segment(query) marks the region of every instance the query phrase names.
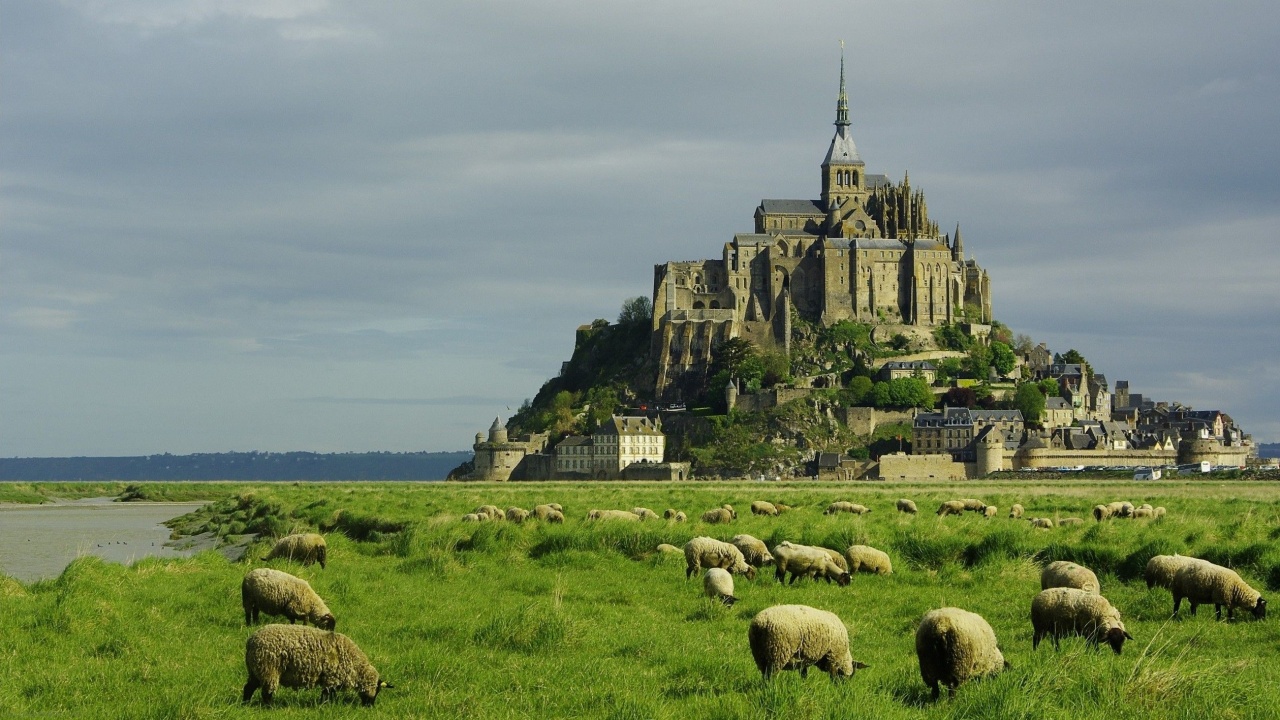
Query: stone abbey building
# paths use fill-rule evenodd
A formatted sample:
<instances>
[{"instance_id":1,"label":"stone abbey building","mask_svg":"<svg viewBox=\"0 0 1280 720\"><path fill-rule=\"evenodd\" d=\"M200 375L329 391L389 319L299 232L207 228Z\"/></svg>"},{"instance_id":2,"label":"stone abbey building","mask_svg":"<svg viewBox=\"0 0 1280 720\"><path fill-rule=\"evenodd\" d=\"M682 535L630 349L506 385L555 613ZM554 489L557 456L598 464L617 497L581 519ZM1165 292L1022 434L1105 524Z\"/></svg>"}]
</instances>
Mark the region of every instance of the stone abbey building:
<instances>
[{"instance_id":1,"label":"stone abbey building","mask_svg":"<svg viewBox=\"0 0 1280 720\"><path fill-rule=\"evenodd\" d=\"M960 320L968 305L968 320L990 322L991 315L989 279L986 271L965 256L958 225L953 238L939 233L938 225L929 218L924 193L911 188L908 176L896 185L883 175L868 174L852 137L842 57L834 136L821 166L820 199L764 199L754 212L754 232L736 234L717 259L665 263L655 266L653 353L658 365L657 391L662 394L682 372L707 369L713 344L735 337L747 338L760 348L789 348L792 314L826 326L842 320L877 324L932 327Z\"/></svg>"}]
</instances>

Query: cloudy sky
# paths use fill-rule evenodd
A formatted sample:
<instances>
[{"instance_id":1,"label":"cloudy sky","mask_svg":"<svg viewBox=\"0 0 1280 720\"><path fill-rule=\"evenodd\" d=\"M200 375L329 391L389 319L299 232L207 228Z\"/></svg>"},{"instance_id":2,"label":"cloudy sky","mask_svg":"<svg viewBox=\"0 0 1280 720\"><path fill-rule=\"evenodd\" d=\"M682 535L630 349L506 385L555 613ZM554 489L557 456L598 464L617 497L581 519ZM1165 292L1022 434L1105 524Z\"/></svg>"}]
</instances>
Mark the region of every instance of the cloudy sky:
<instances>
[{"instance_id":1,"label":"cloudy sky","mask_svg":"<svg viewBox=\"0 0 1280 720\"><path fill-rule=\"evenodd\" d=\"M911 177L944 229L961 224L967 249L992 275L996 317L1060 351L1075 347L1111 380L1129 379L1135 392L1229 412L1262 442L1280 438L1280 4L1269 2L888 3L600 2L342 2L330 0L0 0L0 456L114 455L262 450L456 450L536 391L570 354L576 325L616 315L624 298L651 293L654 264L714 256L734 232L749 231L760 198L817 197L820 163L833 131L840 39L846 40L854 137L870 172Z\"/></svg>"}]
</instances>

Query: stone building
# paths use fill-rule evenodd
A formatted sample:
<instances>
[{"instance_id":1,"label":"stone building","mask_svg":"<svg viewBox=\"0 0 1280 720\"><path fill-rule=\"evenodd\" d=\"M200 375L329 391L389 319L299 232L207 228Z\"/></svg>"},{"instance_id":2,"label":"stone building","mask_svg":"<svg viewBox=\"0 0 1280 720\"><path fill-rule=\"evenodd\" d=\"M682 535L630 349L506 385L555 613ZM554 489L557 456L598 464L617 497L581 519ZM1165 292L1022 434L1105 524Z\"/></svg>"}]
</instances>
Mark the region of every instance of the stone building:
<instances>
[{"instance_id":1,"label":"stone building","mask_svg":"<svg viewBox=\"0 0 1280 720\"><path fill-rule=\"evenodd\" d=\"M528 479L524 476L543 474L540 464L532 456L540 455L545 449L549 439L548 435L539 433L509 439L507 429L496 416L486 438L482 432L475 435L473 469L464 479L471 480L504 481L515 479Z\"/></svg>"},{"instance_id":2,"label":"stone building","mask_svg":"<svg viewBox=\"0 0 1280 720\"><path fill-rule=\"evenodd\" d=\"M948 407L939 412L917 414L913 422L912 455L948 455L959 462L974 462L982 438L992 433L994 440L1012 450L1021 443L1024 430L1024 421L1020 410L979 410L960 407L952 408Z\"/></svg>"},{"instance_id":3,"label":"stone building","mask_svg":"<svg viewBox=\"0 0 1280 720\"><path fill-rule=\"evenodd\" d=\"M591 436L569 436L555 446L555 467L557 477L587 477L599 479L613 479L623 476L625 470L634 465L662 464L665 452L665 437L658 422L645 416L615 416L597 427Z\"/></svg>"},{"instance_id":4,"label":"stone building","mask_svg":"<svg viewBox=\"0 0 1280 720\"><path fill-rule=\"evenodd\" d=\"M842 58L834 137L820 166L820 197L816 199L763 199L754 212L754 232L738 234L724 244L720 258L655 265L653 353L658 365L657 390L661 394L685 371L705 371L715 344L740 336L763 348L790 349L791 313L826 326L842 320L926 328L967 318L989 323L991 316L989 275L971 258L966 258L958 226L954 238L939 233L938 226L929 216L924 194L911 187L908 176L896 184L883 175L868 173L852 137Z\"/></svg>"}]
</instances>

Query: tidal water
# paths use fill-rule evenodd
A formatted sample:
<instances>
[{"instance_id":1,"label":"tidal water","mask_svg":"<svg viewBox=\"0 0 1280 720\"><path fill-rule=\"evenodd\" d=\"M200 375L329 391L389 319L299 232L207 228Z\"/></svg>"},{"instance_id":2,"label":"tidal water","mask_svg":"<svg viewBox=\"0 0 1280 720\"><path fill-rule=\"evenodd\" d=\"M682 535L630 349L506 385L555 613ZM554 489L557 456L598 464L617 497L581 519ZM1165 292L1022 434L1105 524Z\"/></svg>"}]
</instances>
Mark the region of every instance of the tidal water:
<instances>
[{"instance_id":1,"label":"tidal water","mask_svg":"<svg viewBox=\"0 0 1280 720\"><path fill-rule=\"evenodd\" d=\"M128 564L148 556L179 557L190 555L192 551L180 551L165 547L171 531L160 523L198 509L204 503L118 503L106 497L41 505L0 504L0 571L23 582L31 582L44 578L57 577L70 562L81 555L96 555L108 561Z\"/></svg>"}]
</instances>

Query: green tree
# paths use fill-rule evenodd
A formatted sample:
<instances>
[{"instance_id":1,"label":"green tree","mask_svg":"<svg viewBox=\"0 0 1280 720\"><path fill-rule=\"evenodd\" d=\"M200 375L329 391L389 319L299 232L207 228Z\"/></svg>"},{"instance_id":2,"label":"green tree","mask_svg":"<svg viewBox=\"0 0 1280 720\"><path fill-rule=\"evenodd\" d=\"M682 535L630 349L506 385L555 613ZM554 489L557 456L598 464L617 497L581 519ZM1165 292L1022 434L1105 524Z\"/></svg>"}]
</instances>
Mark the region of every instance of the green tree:
<instances>
[{"instance_id":1,"label":"green tree","mask_svg":"<svg viewBox=\"0 0 1280 720\"><path fill-rule=\"evenodd\" d=\"M991 364L1002 377L1009 375L1012 371L1016 363L1016 357L1011 347L1003 342L993 341L990 348L991 354Z\"/></svg>"},{"instance_id":2,"label":"green tree","mask_svg":"<svg viewBox=\"0 0 1280 720\"><path fill-rule=\"evenodd\" d=\"M963 371L963 362L960 358L951 357L940 360L936 364L936 374L940 384L944 384L948 379L960 377Z\"/></svg>"},{"instance_id":3,"label":"green tree","mask_svg":"<svg viewBox=\"0 0 1280 720\"><path fill-rule=\"evenodd\" d=\"M715 346L712 351L712 359L710 371L713 375L723 370L727 370L731 375L741 379L740 372L741 367L748 359L756 356L757 352L754 346L744 338L739 337L726 340Z\"/></svg>"},{"instance_id":4,"label":"green tree","mask_svg":"<svg viewBox=\"0 0 1280 720\"><path fill-rule=\"evenodd\" d=\"M969 354L964 360L964 370L972 377L979 380L985 380L988 376L991 363L991 351L985 346L979 343L975 343L969 350Z\"/></svg>"},{"instance_id":5,"label":"green tree","mask_svg":"<svg viewBox=\"0 0 1280 720\"><path fill-rule=\"evenodd\" d=\"M1059 397L1061 393L1061 389L1058 380L1051 378L1045 378L1039 382L1039 386L1043 395L1047 398L1052 397Z\"/></svg>"},{"instance_id":6,"label":"green tree","mask_svg":"<svg viewBox=\"0 0 1280 720\"><path fill-rule=\"evenodd\" d=\"M791 381L791 368L790 359L786 353L780 352L767 352L760 355L763 371L761 382L762 387L771 387Z\"/></svg>"},{"instance_id":7,"label":"green tree","mask_svg":"<svg viewBox=\"0 0 1280 720\"><path fill-rule=\"evenodd\" d=\"M1020 410L1026 423L1038 424L1041 420L1045 410L1045 396L1038 385L1033 383L1024 383L1017 387L1013 403L1015 409Z\"/></svg>"},{"instance_id":8,"label":"green tree","mask_svg":"<svg viewBox=\"0 0 1280 720\"><path fill-rule=\"evenodd\" d=\"M847 406L860 406L868 403L873 389L873 383L871 379L865 376L854 376L848 383L842 394L842 397Z\"/></svg>"},{"instance_id":9,"label":"green tree","mask_svg":"<svg viewBox=\"0 0 1280 720\"><path fill-rule=\"evenodd\" d=\"M643 296L637 296L624 301L617 321L621 325L637 323L647 324L651 322L653 317L653 307L650 298Z\"/></svg>"}]
</instances>

